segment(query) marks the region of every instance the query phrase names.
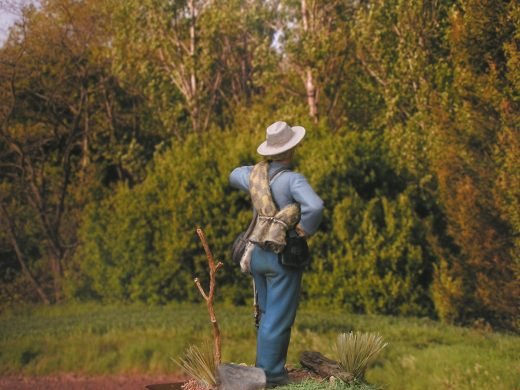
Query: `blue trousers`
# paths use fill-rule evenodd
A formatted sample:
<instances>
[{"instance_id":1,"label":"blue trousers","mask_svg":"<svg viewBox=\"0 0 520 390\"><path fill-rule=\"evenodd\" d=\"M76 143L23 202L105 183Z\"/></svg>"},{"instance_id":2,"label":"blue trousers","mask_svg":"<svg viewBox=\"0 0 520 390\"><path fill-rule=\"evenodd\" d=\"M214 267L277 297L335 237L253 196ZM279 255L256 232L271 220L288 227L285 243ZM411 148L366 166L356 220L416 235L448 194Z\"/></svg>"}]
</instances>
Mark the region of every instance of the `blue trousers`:
<instances>
[{"instance_id":1,"label":"blue trousers","mask_svg":"<svg viewBox=\"0 0 520 390\"><path fill-rule=\"evenodd\" d=\"M257 338L256 366L264 370L268 381L277 381L287 377L285 366L290 338L291 328L294 322L298 306L302 275L302 270L286 268L279 263L277 254L256 247L253 252L251 262L251 269L258 295L258 303L261 315Z\"/></svg>"}]
</instances>

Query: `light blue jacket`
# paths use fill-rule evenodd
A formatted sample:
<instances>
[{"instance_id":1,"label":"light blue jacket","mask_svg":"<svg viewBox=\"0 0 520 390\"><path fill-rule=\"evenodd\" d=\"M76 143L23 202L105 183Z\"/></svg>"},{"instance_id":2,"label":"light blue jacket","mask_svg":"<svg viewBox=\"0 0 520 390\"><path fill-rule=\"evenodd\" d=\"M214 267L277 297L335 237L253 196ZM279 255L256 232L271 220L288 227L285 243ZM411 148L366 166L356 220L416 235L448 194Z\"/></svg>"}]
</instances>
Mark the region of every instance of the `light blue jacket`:
<instances>
[{"instance_id":1,"label":"light blue jacket","mask_svg":"<svg viewBox=\"0 0 520 390\"><path fill-rule=\"evenodd\" d=\"M292 171L286 171L277 176L271 184L271 190L274 201L280 210L289 204L296 202L300 204L301 208L301 217L300 224L307 235L311 235L317 230L322 218L323 210L323 201L314 191L303 175ZM253 166L244 166L234 169L231 173L229 179L231 186L244 191L249 192L249 177ZM269 171L270 176L284 164L275 161L270 164Z\"/></svg>"}]
</instances>

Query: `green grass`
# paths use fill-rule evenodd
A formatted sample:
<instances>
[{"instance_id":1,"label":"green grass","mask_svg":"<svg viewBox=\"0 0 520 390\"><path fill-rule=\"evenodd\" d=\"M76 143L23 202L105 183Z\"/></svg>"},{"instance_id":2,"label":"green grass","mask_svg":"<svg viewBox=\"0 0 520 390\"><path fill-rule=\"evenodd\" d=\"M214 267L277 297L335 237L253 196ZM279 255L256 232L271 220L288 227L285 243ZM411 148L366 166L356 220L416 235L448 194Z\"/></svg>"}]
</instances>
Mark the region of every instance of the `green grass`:
<instances>
[{"instance_id":1,"label":"green grass","mask_svg":"<svg viewBox=\"0 0 520 390\"><path fill-rule=\"evenodd\" d=\"M178 372L179 368L170 359L182 356L184 350L191 344L201 345L212 333L205 306L201 304L174 304L162 307L139 305L124 306L88 304L47 307L25 307L4 312L0 317L0 375L43 375L61 372L95 375L115 373L136 373L159 374ZM351 331L372 332L380 334L388 344L366 374L366 380L381 389L520 389L520 336L480 332L475 330L444 325L427 319L355 315L329 308L321 310L301 308L292 335L288 361L298 367L298 355L304 350L317 350L329 357L333 357L332 346L338 333ZM223 338L223 361L253 364L255 352L255 333L251 309L246 307L217 306L217 315ZM331 387L325 384L313 383L287 389L364 389L364 387Z\"/></svg>"},{"instance_id":2,"label":"green grass","mask_svg":"<svg viewBox=\"0 0 520 390\"><path fill-rule=\"evenodd\" d=\"M326 381L321 381L307 380L301 383L276 388L279 390L375 390L378 388L371 385L368 385L360 382L360 383L347 384L337 380L332 382Z\"/></svg>"}]
</instances>

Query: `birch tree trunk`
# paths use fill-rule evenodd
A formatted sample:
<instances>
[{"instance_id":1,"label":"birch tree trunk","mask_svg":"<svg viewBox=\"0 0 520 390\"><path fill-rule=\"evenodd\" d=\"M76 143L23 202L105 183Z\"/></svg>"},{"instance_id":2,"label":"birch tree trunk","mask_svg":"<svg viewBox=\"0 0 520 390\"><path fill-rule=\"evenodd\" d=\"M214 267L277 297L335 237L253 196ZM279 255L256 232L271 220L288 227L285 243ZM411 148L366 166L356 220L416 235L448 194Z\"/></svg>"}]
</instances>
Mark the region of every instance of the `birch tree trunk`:
<instances>
[{"instance_id":1,"label":"birch tree trunk","mask_svg":"<svg viewBox=\"0 0 520 390\"><path fill-rule=\"evenodd\" d=\"M304 83L306 91L308 108L310 116L316 123L318 118L317 99L316 88L311 67L310 66L306 66L304 74ZM313 25L309 11L308 7L307 0L301 0L301 9L303 30L305 34L314 34Z\"/></svg>"},{"instance_id":2,"label":"birch tree trunk","mask_svg":"<svg viewBox=\"0 0 520 390\"><path fill-rule=\"evenodd\" d=\"M190 93L188 97L188 105L190 107L192 124L194 132L199 132L200 128L199 112L198 91L196 69L197 65L196 50L196 21L197 15L194 0L188 0L188 6L190 18L189 37L189 55L190 61L189 65Z\"/></svg>"}]
</instances>

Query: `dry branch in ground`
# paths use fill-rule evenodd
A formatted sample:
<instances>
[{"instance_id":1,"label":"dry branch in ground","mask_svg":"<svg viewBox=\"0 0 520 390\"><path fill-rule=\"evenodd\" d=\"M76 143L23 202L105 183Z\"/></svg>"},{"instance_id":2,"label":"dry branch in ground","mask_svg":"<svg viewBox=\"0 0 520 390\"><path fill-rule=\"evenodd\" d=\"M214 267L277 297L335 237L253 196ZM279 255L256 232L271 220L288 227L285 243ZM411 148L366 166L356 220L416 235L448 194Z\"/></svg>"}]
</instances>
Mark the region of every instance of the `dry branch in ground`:
<instances>
[{"instance_id":1,"label":"dry branch in ground","mask_svg":"<svg viewBox=\"0 0 520 390\"><path fill-rule=\"evenodd\" d=\"M321 377L326 379L333 376L342 380L346 382L353 382L353 375L343 370L338 362L329 359L318 352L312 351L304 351L300 356L300 362L302 366L307 368L311 370L317 374Z\"/></svg>"},{"instance_id":2,"label":"dry branch in ground","mask_svg":"<svg viewBox=\"0 0 520 390\"><path fill-rule=\"evenodd\" d=\"M221 363L221 341L220 332L213 305L216 283L215 275L219 268L223 267L223 263L219 262L216 263L210 249L203 231L200 227L197 227L196 231L202 243L207 256L210 273L210 282L209 291L207 294L202 287L198 278L193 279L196 285L206 302L213 329L214 347L214 352L215 364L217 365Z\"/></svg>"}]
</instances>

